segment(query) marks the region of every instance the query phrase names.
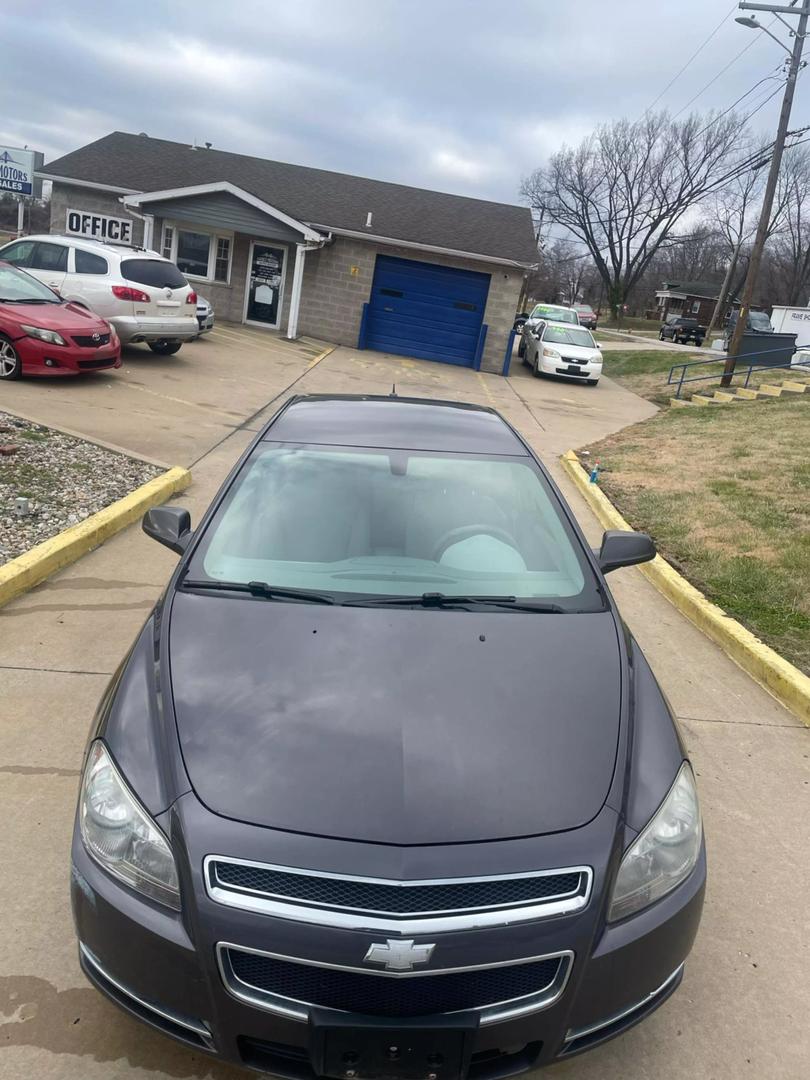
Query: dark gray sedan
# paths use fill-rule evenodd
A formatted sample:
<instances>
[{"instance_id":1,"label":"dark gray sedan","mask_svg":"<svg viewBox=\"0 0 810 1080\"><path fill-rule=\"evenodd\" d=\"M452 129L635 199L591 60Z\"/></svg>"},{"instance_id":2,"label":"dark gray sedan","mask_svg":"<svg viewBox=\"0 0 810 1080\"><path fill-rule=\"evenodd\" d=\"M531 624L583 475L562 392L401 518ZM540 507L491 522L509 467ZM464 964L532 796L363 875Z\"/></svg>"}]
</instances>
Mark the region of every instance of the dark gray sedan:
<instances>
[{"instance_id":1,"label":"dark gray sedan","mask_svg":"<svg viewBox=\"0 0 810 1080\"><path fill-rule=\"evenodd\" d=\"M187 512L174 506L149 511L143 528L180 555L177 571L101 701L85 762L72 849L72 897L82 968L97 988L138 1018L195 1048L253 1069L300 1080L386 1076L430 1080L503 1077L574 1055L625 1030L657 1008L677 987L699 923L707 868L694 776L666 701L604 584L606 572L653 557L652 542L642 534L609 532L594 554L544 468L518 434L492 410L462 404L375 397L307 397L290 400L247 449L194 533Z\"/></svg>"}]
</instances>

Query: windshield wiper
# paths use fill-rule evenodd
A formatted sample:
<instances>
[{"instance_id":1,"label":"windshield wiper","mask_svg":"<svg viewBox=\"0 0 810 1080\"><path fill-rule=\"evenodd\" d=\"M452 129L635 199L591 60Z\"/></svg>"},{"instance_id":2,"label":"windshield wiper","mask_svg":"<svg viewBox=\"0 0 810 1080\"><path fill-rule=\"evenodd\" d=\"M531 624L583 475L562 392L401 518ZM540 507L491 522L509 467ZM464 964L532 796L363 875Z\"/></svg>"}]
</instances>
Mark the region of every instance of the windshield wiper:
<instances>
[{"instance_id":1,"label":"windshield wiper","mask_svg":"<svg viewBox=\"0 0 810 1080\"><path fill-rule=\"evenodd\" d=\"M267 599L292 600L300 600L323 604L335 604L334 598L328 595L303 589L276 587L262 581L240 582L198 581L185 579L182 584L184 588L215 591L227 591L248 593L253 596Z\"/></svg>"},{"instance_id":2,"label":"windshield wiper","mask_svg":"<svg viewBox=\"0 0 810 1080\"><path fill-rule=\"evenodd\" d=\"M0 303L13 304L45 304L62 303L58 300L53 300L46 298L37 298L33 297L21 298L6 298L0 297Z\"/></svg>"},{"instance_id":3,"label":"windshield wiper","mask_svg":"<svg viewBox=\"0 0 810 1080\"><path fill-rule=\"evenodd\" d=\"M373 597L361 600L345 602L344 606L355 606L368 607L409 606L436 607L473 606L477 605L499 607L511 610L541 613L564 613L565 609L559 605L535 602L528 598L518 598L514 596L485 596L447 594L435 592L427 592L420 595L401 595Z\"/></svg>"}]
</instances>

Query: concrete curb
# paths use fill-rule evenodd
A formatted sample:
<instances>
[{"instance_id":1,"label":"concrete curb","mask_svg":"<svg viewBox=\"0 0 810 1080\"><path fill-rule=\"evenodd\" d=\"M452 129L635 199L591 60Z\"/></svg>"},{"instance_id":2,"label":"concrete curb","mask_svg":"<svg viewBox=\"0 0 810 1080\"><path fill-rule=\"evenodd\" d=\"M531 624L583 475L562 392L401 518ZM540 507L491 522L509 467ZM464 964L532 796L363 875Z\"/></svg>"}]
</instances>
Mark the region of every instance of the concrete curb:
<instances>
[{"instance_id":1,"label":"concrete curb","mask_svg":"<svg viewBox=\"0 0 810 1080\"><path fill-rule=\"evenodd\" d=\"M191 473L183 467L174 467L152 480L140 486L126 496L74 526L41 543L0 567L0 607L73 562L139 518L146 510L165 501L173 494L187 488L191 482Z\"/></svg>"},{"instance_id":2,"label":"concrete curb","mask_svg":"<svg viewBox=\"0 0 810 1080\"><path fill-rule=\"evenodd\" d=\"M810 727L810 678L783 658L706 597L679 574L659 555L652 561L637 567L672 604L704 633L720 646L731 659ZM563 467L604 528L627 530L631 528L598 486L589 482L588 474L573 451L568 451L561 458Z\"/></svg>"}]
</instances>

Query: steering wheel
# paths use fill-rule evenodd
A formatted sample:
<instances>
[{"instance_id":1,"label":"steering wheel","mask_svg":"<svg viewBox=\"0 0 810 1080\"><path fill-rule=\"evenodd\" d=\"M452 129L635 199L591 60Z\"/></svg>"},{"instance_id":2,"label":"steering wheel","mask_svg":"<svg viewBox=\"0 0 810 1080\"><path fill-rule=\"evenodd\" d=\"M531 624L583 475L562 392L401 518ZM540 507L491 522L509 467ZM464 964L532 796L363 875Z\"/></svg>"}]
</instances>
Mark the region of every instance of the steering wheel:
<instances>
[{"instance_id":1,"label":"steering wheel","mask_svg":"<svg viewBox=\"0 0 810 1080\"><path fill-rule=\"evenodd\" d=\"M432 557L434 561L439 562L447 548L466 539L479 535L488 535L507 544L515 550L519 550L515 538L506 530L498 527L485 524L471 524L452 529L443 534L437 542Z\"/></svg>"}]
</instances>

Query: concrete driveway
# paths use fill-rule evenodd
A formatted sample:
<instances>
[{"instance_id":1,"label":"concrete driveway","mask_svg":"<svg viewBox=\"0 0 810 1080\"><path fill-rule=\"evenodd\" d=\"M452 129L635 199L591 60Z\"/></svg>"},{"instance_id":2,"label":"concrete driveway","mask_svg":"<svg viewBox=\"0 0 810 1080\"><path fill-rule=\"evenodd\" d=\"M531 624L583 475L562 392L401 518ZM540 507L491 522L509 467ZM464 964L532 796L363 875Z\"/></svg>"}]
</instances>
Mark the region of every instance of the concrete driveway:
<instances>
[{"instance_id":1,"label":"concrete driveway","mask_svg":"<svg viewBox=\"0 0 810 1080\"><path fill-rule=\"evenodd\" d=\"M687 622L633 569L611 575L613 592L674 705L698 772L709 848L710 878L703 925L681 989L653 1018L603 1048L549 1070L559 1080L733 1080L795 1080L806 1076L810 1050L810 943L805 902L810 893L810 733ZM0 1075L12 1080L156 1080L170 1077L231 1080L244 1075L175 1044L121 1014L85 983L78 969L68 901L68 851L82 749L99 694L159 595L175 558L132 527L55 578L0 611L0 834L2 935L0 942ZM226 327L178 354L186 360L128 357L122 377L53 386L22 382L3 389L3 408L70 426L173 463L194 464L194 486L181 498L198 516L238 454L287 394L298 392L389 392L469 400L497 406L549 462L594 544L600 529L556 465L557 454L652 414L654 407L605 379L596 389L533 379L518 365L510 379L429 363L339 349L316 363L322 345L310 341L291 345L242 329Z\"/></svg>"}]
</instances>

